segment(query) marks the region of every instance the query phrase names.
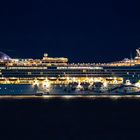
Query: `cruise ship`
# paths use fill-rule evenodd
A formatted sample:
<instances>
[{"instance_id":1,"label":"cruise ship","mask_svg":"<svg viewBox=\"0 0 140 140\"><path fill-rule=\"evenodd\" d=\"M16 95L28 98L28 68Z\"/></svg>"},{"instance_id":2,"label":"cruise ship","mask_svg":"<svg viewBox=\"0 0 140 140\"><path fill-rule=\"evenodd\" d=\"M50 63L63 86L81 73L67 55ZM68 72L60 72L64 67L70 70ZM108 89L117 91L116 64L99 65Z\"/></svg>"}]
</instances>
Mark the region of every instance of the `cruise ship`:
<instances>
[{"instance_id":1,"label":"cruise ship","mask_svg":"<svg viewBox=\"0 0 140 140\"><path fill-rule=\"evenodd\" d=\"M49 57L47 53L45 53L42 59L27 59L11 58L6 54L0 51L0 95L59 95L113 95L117 94L118 95L134 94L135 95L140 94L140 47L136 51L136 57L132 59L125 58L125 59L120 61L108 63L69 63L67 58L62 57L58 58Z\"/></svg>"}]
</instances>

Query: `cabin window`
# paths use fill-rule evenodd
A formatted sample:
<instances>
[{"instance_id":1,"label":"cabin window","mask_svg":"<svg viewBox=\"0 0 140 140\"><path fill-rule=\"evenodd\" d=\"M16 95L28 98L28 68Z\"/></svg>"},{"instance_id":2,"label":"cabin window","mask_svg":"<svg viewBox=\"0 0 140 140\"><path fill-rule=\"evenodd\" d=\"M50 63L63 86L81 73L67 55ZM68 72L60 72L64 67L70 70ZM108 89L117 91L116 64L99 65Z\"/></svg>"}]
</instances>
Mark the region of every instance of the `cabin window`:
<instances>
[{"instance_id":1,"label":"cabin window","mask_svg":"<svg viewBox=\"0 0 140 140\"><path fill-rule=\"evenodd\" d=\"M33 73L29 72L28 71L28 75L31 75Z\"/></svg>"},{"instance_id":2,"label":"cabin window","mask_svg":"<svg viewBox=\"0 0 140 140\"><path fill-rule=\"evenodd\" d=\"M40 75L43 75L43 72L40 72Z\"/></svg>"}]
</instances>

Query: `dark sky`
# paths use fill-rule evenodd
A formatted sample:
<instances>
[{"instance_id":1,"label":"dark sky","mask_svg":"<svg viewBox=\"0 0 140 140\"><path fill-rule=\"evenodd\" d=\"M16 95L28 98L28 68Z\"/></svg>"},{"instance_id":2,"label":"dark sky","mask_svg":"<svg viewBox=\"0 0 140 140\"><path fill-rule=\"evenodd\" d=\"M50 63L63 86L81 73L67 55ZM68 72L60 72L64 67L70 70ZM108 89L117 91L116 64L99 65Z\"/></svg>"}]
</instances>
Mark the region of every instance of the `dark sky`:
<instances>
[{"instance_id":1,"label":"dark sky","mask_svg":"<svg viewBox=\"0 0 140 140\"><path fill-rule=\"evenodd\" d=\"M70 58L70 62L103 62L117 60L122 59L125 57L130 57L130 52L134 56L136 48L140 47L140 3L135 1L130 0L124 1L112 0L101 0L81 1L83 0L75 1L68 0L60 1L58 0L54 1L50 0L38 1L34 0L30 1L19 1L21 0L13 1L12 0L6 1L6 0L0 3L0 49L5 52L14 57L34 57L40 58L45 51L49 53L50 56L62 56Z\"/></svg>"}]
</instances>

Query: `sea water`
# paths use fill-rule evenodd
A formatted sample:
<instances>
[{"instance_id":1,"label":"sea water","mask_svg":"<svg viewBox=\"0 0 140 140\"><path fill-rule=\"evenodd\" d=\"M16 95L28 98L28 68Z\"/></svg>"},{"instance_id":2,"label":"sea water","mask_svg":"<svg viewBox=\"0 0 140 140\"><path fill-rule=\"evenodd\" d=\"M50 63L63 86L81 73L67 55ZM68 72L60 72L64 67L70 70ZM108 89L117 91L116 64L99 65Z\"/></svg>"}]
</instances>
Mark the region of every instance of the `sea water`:
<instances>
[{"instance_id":1,"label":"sea water","mask_svg":"<svg viewBox=\"0 0 140 140\"><path fill-rule=\"evenodd\" d=\"M7 98L3 99L0 99L0 136L9 139L14 138L35 140L33 139L56 139L65 140L69 139L74 140L89 139L87 140L94 139L112 139L110 140L119 139L127 139L131 138L134 139L140 135L140 98L121 98L117 99L105 98L67 98L69 99L61 98Z\"/></svg>"}]
</instances>

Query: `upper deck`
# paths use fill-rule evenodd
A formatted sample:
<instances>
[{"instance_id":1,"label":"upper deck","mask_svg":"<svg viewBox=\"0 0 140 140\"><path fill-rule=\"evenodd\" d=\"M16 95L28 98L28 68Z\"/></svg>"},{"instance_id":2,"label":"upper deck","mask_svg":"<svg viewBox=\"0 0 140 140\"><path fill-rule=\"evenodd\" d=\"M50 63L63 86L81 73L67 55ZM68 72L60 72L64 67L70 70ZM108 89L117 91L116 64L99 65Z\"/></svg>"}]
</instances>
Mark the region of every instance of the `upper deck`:
<instances>
[{"instance_id":1,"label":"upper deck","mask_svg":"<svg viewBox=\"0 0 140 140\"><path fill-rule=\"evenodd\" d=\"M54 57L48 57L48 55L49 54L45 53L42 59L13 59L9 57L7 58L9 59L0 59L0 66L11 67L45 67L56 66L60 66L77 67L108 67L112 66L110 67L128 66L133 66L140 65L140 48L136 50L136 57L134 59L130 59L126 58L124 60L120 61L113 62L109 63L76 63L78 64L72 63L68 63L68 58L61 57L57 57L53 58Z\"/></svg>"}]
</instances>

